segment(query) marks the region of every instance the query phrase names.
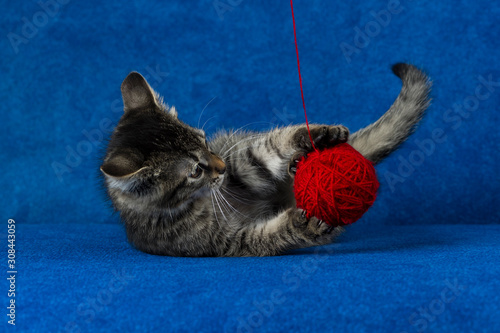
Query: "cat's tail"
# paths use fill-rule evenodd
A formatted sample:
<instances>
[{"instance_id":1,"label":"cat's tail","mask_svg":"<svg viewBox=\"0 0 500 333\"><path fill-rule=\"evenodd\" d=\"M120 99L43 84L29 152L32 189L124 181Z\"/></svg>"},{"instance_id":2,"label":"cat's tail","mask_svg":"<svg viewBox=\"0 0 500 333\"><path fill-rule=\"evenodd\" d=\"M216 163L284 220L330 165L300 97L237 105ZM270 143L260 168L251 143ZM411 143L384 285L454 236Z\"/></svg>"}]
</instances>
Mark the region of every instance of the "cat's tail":
<instances>
[{"instance_id":1,"label":"cat's tail","mask_svg":"<svg viewBox=\"0 0 500 333\"><path fill-rule=\"evenodd\" d=\"M430 103L429 95L431 86L431 82L425 74L413 65L399 63L392 66L392 71L402 80L403 84L401 91L394 103L384 115L374 123L352 134L349 140L350 144L366 158L375 164L378 163L399 147L413 132L416 126L423 116Z\"/></svg>"}]
</instances>

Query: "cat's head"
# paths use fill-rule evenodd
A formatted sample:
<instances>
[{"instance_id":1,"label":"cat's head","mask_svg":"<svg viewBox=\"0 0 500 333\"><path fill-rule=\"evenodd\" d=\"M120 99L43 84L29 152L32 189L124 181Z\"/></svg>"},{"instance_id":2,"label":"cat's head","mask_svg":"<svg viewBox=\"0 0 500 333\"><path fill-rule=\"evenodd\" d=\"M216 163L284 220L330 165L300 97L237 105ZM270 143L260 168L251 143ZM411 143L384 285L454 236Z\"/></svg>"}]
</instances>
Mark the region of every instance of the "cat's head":
<instances>
[{"instance_id":1,"label":"cat's head","mask_svg":"<svg viewBox=\"0 0 500 333\"><path fill-rule=\"evenodd\" d=\"M210 196L209 189L218 188L224 179L225 165L221 158L210 152L204 131L189 126L178 119L176 110L163 104L160 97L154 92L140 73L132 72L123 81L121 88L124 105L124 112L109 142L104 161L101 167L109 194L117 210L128 209L139 211L147 211L168 209L176 210L201 197Z\"/></svg>"}]
</instances>

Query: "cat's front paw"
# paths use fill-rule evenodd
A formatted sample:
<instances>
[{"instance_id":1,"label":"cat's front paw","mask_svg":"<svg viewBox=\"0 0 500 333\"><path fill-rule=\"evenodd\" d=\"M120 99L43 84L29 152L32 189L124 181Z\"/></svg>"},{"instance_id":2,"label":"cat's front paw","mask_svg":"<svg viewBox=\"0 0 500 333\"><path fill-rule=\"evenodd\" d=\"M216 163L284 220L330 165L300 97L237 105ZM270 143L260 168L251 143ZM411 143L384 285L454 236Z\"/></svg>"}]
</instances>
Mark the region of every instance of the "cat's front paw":
<instances>
[{"instance_id":1,"label":"cat's front paw","mask_svg":"<svg viewBox=\"0 0 500 333\"><path fill-rule=\"evenodd\" d=\"M300 237L302 238L311 245L321 245L331 243L342 231L342 227L334 227L329 225L325 222L315 217L307 217L307 211L298 208L289 210L290 219L294 228Z\"/></svg>"},{"instance_id":2,"label":"cat's front paw","mask_svg":"<svg viewBox=\"0 0 500 333\"><path fill-rule=\"evenodd\" d=\"M349 135L349 130L345 126L341 125L337 125L335 126L319 126L311 130L311 135L313 139L314 144L318 149L322 149L332 147L338 144L347 142Z\"/></svg>"},{"instance_id":3,"label":"cat's front paw","mask_svg":"<svg viewBox=\"0 0 500 333\"><path fill-rule=\"evenodd\" d=\"M348 142L349 134L349 130L343 125L330 126L324 125L317 126L310 126L312 139L315 147L320 150L326 148L332 147L340 143ZM303 158L307 156L307 153L314 151L306 126L298 130L294 137L294 141L296 145L297 150L290 160L288 167L288 172L291 177L295 177L298 162Z\"/></svg>"},{"instance_id":4,"label":"cat's front paw","mask_svg":"<svg viewBox=\"0 0 500 333\"><path fill-rule=\"evenodd\" d=\"M316 126L310 126L311 135L314 145L317 149L322 149L332 147L340 143L347 142L349 137L349 130L345 126L341 125L318 125ZM302 149L308 152L312 151L313 149L307 128L304 127L297 131L295 138L295 141L299 149Z\"/></svg>"}]
</instances>

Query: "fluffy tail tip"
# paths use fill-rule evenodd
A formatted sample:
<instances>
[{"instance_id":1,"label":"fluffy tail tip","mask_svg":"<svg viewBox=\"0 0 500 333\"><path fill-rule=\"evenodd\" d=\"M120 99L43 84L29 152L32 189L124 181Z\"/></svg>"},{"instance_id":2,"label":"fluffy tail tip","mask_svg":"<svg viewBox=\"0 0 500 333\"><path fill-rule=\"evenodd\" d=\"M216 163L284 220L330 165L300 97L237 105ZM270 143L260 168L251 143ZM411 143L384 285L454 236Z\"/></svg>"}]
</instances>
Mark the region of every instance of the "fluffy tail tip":
<instances>
[{"instance_id":1,"label":"fluffy tail tip","mask_svg":"<svg viewBox=\"0 0 500 333\"><path fill-rule=\"evenodd\" d=\"M403 78L404 78L409 71L414 70L419 70L414 66L409 64L403 63L397 63L392 66L392 70L395 75L402 79Z\"/></svg>"}]
</instances>

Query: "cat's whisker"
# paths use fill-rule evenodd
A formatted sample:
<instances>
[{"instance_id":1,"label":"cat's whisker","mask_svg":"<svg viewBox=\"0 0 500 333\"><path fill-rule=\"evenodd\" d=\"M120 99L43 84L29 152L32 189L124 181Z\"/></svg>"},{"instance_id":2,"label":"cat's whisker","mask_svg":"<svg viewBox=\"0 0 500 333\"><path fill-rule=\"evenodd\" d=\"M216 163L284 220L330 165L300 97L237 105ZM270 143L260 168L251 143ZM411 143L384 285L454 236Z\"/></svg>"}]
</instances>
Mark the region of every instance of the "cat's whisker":
<instances>
[{"instance_id":1,"label":"cat's whisker","mask_svg":"<svg viewBox=\"0 0 500 333\"><path fill-rule=\"evenodd\" d=\"M217 96L214 96L205 106L202 110L200 114L197 127L199 128L200 123L201 119L202 116L205 110L208 106ZM209 120L213 118L214 117L210 118L209 119ZM203 129L204 125L202 128ZM205 123L206 125L206 122Z\"/></svg>"},{"instance_id":2,"label":"cat's whisker","mask_svg":"<svg viewBox=\"0 0 500 333\"><path fill-rule=\"evenodd\" d=\"M246 138L239 141L232 146L227 150L224 153L223 159L225 159L228 157L230 157L229 152L233 149L238 145L244 142L255 139L259 137L262 137L262 134L258 134L256 135L252 135ZM248 149L248 147L245 147L245 149Z\"/></svg>"},{"instance_id":3,"label":"cat's whisker","mask_svg":"<svg viewBox=\"0 0 500 333\"><path fill-rule=\"evenodd\" d=\"M231 142L231 137L237 133L235 131L229 138L228 137L226 142L223 147L222 145L221 151L224 155L224 157L227 157L227 155L232 148L242 142L252 139L255 136L250 136L244 139L238 141L232 146L227 150L224 150L224 149L229 142Z\"/></svg>"},{"instance_id":4,"label":"cat's whisker","mask_svg":"<svg viewBox=\"0 0 500 333\"><path fill-rule=\"evenodd\" d=\"M246 203L251 204L253 203L251 201L240 196L235 193L230 191L226 188L221 188L225 193L229 195L236 200L242 203Z\"/></svg>"},{"instance_id":5,"label":"cat's whisker","mask_svg":"<svg viewBox=\"0 0 500 333\"><path fill-rule=\"evenodd\" d=\"M219 225L219 228L223 230L222 226L218 218L217 211L215 207L214 200L214 192L211 190L210 189L211 198L213 209L214 214L218 225Z\"/></svg>"},{"instance_id":6,"label":"cat's whisker","mask_svg":"<svg viewBox=\"0 0 500 333\"><path fill-rule=\"evenodd\" d=\"M244 151L249 149L249 147L243 147L243 148L233 151L230 155L225 158L231 158L231 161L244 160L242 161L248 160L248 157L244 156L236 157L239 152Z\"/></svg>"},{"instance_id":7,"label":"cat's whisker","mask_svg":"<svg viewBox=\"0 0 500 333\"><path fill-rule=\"evenodd\" d=\"M201 129L205 131L205 126L208 122L209 121L215 118L216 117L218 116L216 115L215 115L211 117L206 120ZM211 127L212 126L214 125L212 123L212 125L208 127L207 129Z\"/></svg>"},{"instance_id":8,"label":"cat's whisker","mask_svg":"<svg viewBox=\"0 0 500 333\"><path fill-rule=\"evenodd\" d=\"M215 194L219 199L220 204L223 209L227 211L225 212L230 216L232 215L232 211L231 210L224 201L220 195L221 194L217 191L216 190ZM228 223L231 221L227 221Z\"/></svg>"},{"instance_id":9,"label":"cat's whisker","mask_svg":"<svg viewBox=\"0 0 500 333\"><path fill-rule=\"evenodd\" d=\"M249 217L243 214L237 209L230 204L229 202L220 191L219 189L219 194L222 200L224 200L229 207L235 212L238 214L242 215L244 217L249 218Z\"/></svg>"},{"instance_id":10,"label":"cat's whisker","mask_svg":"<svg viewBox=\"0 0 500 333\"><path fill-rule=\"evenodd\" d=\"M233 161L238 161L242 160L244 161L248 160L248 157L244 156L236 157L234 156L239 152L244 151L249 149L249 147L245 147L240 149L239 149L232 152L229 157L233 158L230 160Z\"/></svg>"},{"instance_id":11,"label":"cat's whisker","mask_svg":"<svg viewBox=\"0 0 500 333\"><path fill-rule=\"evenodd\" d=\"M226 236L227 237L229 237L229 235L226 231L226 227L225 229L221 224L218 220L219 226L223 232ZM216 195L216 191L211 190L211 193L213 193L215 197ZM226 225L230 227L229 221L226 221ZM222 214L222 211L221 212Z\"/></svg>"},{"instance_id":12,"label":"cat's whisker","mask_svg":"<svg viewBox=\"0 0 500 333\"><path fill-rule=\"evenodd\" d=\"M248 124L247 124L237 129L226 139L227 141L223 146L221 149L221 151L224 151L224 149L228 142L230 142L230 139L236 134L246 127L250 126L251 125L262 123L266 123L267 124L269 122L253 122Z\"/></svg>"},{"instance_id":13,"label":"cat's whisker","mask_svg":"<svg viewBox=\"0 0 500 333\"><path fill-rule=\"evenodd\" d=\"M237 142L227 150L224 152L226 155L227 156L232 156L227 154L236 146L241 143L243 143L250 140L256 139L263 136L263 134L257 133L258 134L251 135ZM251 144L250 146L246 146L238 150L242 150L250 148Z\"/></svg>"},{"instance_id":14,"label":"cat's whisker","mask_svg":"<svg viewBox=\"0 0 500 333\"><path fill-rule=\"evenodd\" d=\"M232 206L227 201L220 191L216 191L216 195L220 200L220 204L227 210L227 214L231 217L230 220L227 221L227 225L231 227L232 228L236 227L236 229L239 225L237 215L240 215L248 219L248 217L242 214L236 209Z\"/></svg>"},{"instance_id":15,"label":"cat's whisker","mask_svg":"<svg viewBox=\"0 0 500 333\"><path fill-rule=\"evenodd\" d=\"M216 193L219 198L222 206L229 212L230 212L230 210L234 211L234 208L230 205L229 204L225 199L220 191L220 189L217 189Z\"/></svg>"},{"instance_id":16,"label":"cat's whisker","mask_svg":"<svg viewBox=\"0 0 500 333\"><path fill-rule=\"evenodd\" d=\"M220 205L216 194L218 193L216 192L214 192L215 196L214 194L215 201L217 204L219 208L221 213L223 216L225 221L229 221L228 220L224 213L222 207L221 209L221 205Z\"/></svg>"}]
</instances>

